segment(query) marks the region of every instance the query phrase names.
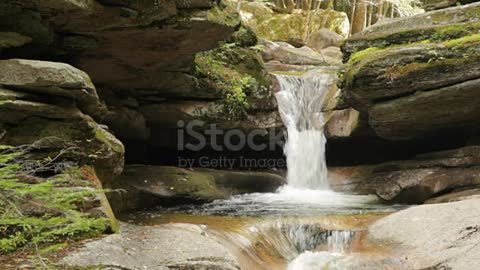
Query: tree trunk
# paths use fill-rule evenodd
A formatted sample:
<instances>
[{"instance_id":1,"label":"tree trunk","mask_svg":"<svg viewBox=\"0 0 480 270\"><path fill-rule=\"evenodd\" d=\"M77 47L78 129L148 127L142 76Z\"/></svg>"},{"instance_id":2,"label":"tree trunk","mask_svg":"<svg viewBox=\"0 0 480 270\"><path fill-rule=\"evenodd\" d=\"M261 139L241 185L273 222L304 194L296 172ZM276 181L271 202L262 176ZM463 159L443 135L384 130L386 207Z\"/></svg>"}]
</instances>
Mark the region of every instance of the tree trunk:
<instances>
[{"instance_id":1,"label":"tree trunk","mask_svg":"<svg viewBox=\"0 0 480 270\"><path fill-rule=\"evenodd\" d=\"M352 5L351 15L350 22L350 30L349 37L353 32L353 26L355 18L356 6L356 0L353 0Z\"/></svg>"},{"instance_id":2,"label":"tree trunk","mask_svg":"<svg viewBox=\"0 0 480 270\"><path fill-rule=\"evenodd\" d=\"M310 0L302 0L302 9L306 11L308 11L310 6Z\"/></svg>"},{"instance_id":3,"label":"tree trunk","mask_svg":"<svg viewBox=\"0 0 480 270\"><path fill-rule=\"evenodd\" d=\"M285 6L288 13L292 13L295 7L295 4L293 0L285 0Z\"/></svg>"},{"instance_id":4,"label":"tree trunk","mask_svg":"<svg viewBox=\"0 0 480 270\"><path fill-rule=\"evenodd\" d=\"M352 30L352 34L358 33L364 30L366 23L366 4L365 0L357 0L356 3L355 13L354 17Z\"/></svg>"},{"instance_id":5,"label":"tree trunk","mask_svg":"<svg viewBox=\"0 0 480 270\"><path fill-rule=\"evenodd\" d=\"M375 23L383 19L383 14L384 4L383 0L378 0L378 7L376 15L374 18L373 24L374 23Z\"/></svg>"},{"instance_id":6,"label":"tree trunk","mask_svg":"<svg viewBox=\"0 0 480 270\"><path fill-rule=\"evenodd\" d=\"M368 14L367 27L370 27L372 25L373 11L373 7L374 7L372 3L369 3L368 6Z\"/></svg>"}]
</instances>

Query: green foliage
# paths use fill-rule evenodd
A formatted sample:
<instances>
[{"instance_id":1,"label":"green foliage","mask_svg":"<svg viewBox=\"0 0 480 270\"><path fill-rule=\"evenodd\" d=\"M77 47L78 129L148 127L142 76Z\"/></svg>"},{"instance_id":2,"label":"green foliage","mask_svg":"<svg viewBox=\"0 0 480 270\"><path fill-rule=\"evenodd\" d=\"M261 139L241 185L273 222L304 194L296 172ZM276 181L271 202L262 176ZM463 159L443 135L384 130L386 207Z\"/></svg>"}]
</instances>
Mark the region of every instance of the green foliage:
<instances>
[{"instance_id":1,"label":"green foliage","mask_svg":"<svg viewBox=\"0 0 480 270\"><path fill-rule=\"evenodd\" d=\"M81 171L77 168L70 169L62 174L47 178L40 178L24 175L21 169L22 157L23 152L13 152L3 145L0 149L8 149L0 153L0 253L12 252L25 245L34 245L59 242L67 238L73 239L99 235L106 230L106 219L91 217L81 211L83 208L87 208L87 202L93 200L102 190L94 189L89 181L81 179Z\"/></svg>"},{"instance_id":2,"label":"green foliage","mask_svg":"<svg viewBox=\"0 0 480 270\"><path fill-rule=\"evenodd\" d=\"M248 55L244 53L246 49L241 48L232 43L227 43L214 50L198 53L195 58L196 72L198 77L205 77L211 81L216 89L222 92L224 96L224 107L230 119L238 118L243 116L248 105L247 100L247 92L258 83L251 75L245 73L240 70L240 63L251 60Z\"/></svg>"}]
</instances>

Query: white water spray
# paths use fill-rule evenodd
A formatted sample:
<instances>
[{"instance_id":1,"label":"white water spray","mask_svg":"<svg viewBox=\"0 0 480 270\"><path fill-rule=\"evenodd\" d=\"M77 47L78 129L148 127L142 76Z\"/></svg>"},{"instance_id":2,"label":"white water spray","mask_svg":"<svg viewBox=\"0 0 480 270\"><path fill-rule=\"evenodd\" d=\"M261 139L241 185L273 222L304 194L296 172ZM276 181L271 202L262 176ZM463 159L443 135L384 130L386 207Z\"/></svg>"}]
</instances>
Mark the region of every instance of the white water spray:
<instances>
[{"instance_id":1,"label":"white water spray","mask_svg":"<svg viewBox=\"0 0 480 270\"><path fill-rule=\"evenodd\" d=\"M310 72L302 76L279 75L275 75L278 80L281 89L276 95L282 120L287 128L288 137L284 150L287 160L287 175L288 185L295 188L306 189L329 189L327 174L327 169L325 159L325 146L326 140L323 132L324 122L322 111L325 93L335 83L335 75L331 73Z\"/></svg>"}]
</instances>

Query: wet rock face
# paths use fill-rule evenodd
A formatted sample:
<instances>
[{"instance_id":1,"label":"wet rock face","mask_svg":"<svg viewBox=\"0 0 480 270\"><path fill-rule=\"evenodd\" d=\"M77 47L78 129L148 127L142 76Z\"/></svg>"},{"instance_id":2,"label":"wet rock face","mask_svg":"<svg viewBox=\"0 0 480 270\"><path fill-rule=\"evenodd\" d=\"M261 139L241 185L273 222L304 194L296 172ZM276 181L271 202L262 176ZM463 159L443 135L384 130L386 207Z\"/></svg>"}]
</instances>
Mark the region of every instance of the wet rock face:
<instances>
[{"instance_id":1,"label":"wet rock face","mask_svg":"<svg viewBox=\"0 0 480 270\"><path fill-rule=\"evenodd\" d=\"M61 63L29 60L13 59L13 60L0 60L2 71L0 75L0 82L3 86L0 90L0 107L2 111L0 118L0 125L4 131L0 139L2 144L16 145L31 144L39 140L43 141L42 145L45 149L44 153L46 156L63 149L70 149L61 159L74 160L83 164L94 164L102 180L111 179L112 175L119 175L123 169L124 147L113 135L91 117L97 117L105 112L105 107L99 100L94 86L86 73L67 64Z\"/></svg>"},{"instance_id":2,"label":"wet rock face","mask_svg":"<svg viewBox=\"0 0 480 270\"><path fill-rule=\"evenodd\" d=\"M275 100L270 90L270 83L261 59L255 51L249 48L257 43L256 36L248 29L240 26L240 17L231 3L210 1L156 1L152 0L132 1L128 0L120 1L103 0L99 1L25 1L21 2L9 0L0 4L6 8L1 10L0 31L13 32L0 35L2 47L1 56L5 58L16 57L57 59L71 64L87 73L97 87L98 94L106 105L101 112L97 108L98 120L108 125L125 144L138 160L146 160L147 156L136 150L176 145L175 132L178 121L202 120L206 124L220 124L225 129L241 128L245 130L280 126L281 122L276 110ZM94 109L84 106L81 110L93 116ZM226 48L219 46L220 41L235 46ZM20 22L15 19L27 15L31 17ZM85 102L90 107L97 101Z\"/></svg>"},{"instance_id":3,"label":"wet rock face","mask_svg":"<svg viewBox=\"0 0 480 270\"><path fill-rule=\"evenodd\" d=\"M348 100L353 107L369 115L369 124L379 137L389 140L409 140L455 131L469 133L478 126L477 117L479 112L474 104L479 84L480 72L478 65L480 54L478 49L480 24L480 4L473 4L395 20L375 25L363 32L347 40L343 49L347 55L353 53L349 58L345 81Z\"/></svg>"},{"instance_id":4,"label":"wet rock face","mask_svg":"<svg viewBox=\"0 0 480 270\"><path fill-rule=\"evenodd\" d=\"M159 203L164 204L174 204L208 202L218 199L226 199L233 195L246 193L263 192L273 192L285 183L285 179L281 176L273 173L263 172L246 172L227 170L218 170L199 168L187 169L175 167L161 166L137 165L127 165L122 175L115 180L114 187L123 189L127 192L123 194L109 194L109 196L115 211L119 212L131 209L141 209L154 206Z\"/></svg>"},{"instance_id":5,"label":"wet rock face","mask_svg":"<svg viewBox=\"0 0 480 270\"><path fill-rule=\"evenodd\" d=\"M386 244L395 243L397 247L392 250L395 257L402 260L403 265L402 269L476 269L480 267L477 259L480 254L480 250L477 244L480 239L480 231L478 225L480 220L477 214L480 203L480 199L473 199L465 201L443 204L436 204L417 206L396 213L381 219L369 227L368 241L372 243L381 243Z\"/></svg>"},{"instance_id":6,"label":"wet rock face","mask_svg":"<svg viewBox=\"0 0 480 270\"><path fill-rule=\"evenodd\" d=\"M368 165L353 167L344 167L330 168L331 178L334 182L334 189L353 191L361 193L375 193L381 198L388 201L395 201L405 203L422 203L428 199L456 190L469 189L477 187L480 183L480 161L478 157L480 149L477 145L450 150L419 155L415 159L400 161L392 161L375 165Z\"/></svg>"},{"instance_id":7,"label":"wet rock face","mask_svg":"<svg viewBox=\"0 0 480 270\"><path fill-rule=\"evenodd\" d=\"M139 268L154 269L200 269L223 270L239 270L240 266L231 254L219 243L206 235L203 227L198 225L175 223L170 225L156 226L138 226L126 224L122 224L120 233L112 235L100 240L89 242L82 248L66 257L62 263L71 266L93 267L100 265L107 265L110 270L112 265L115 269L135 269Z\"/></svg>"}]
</instances>

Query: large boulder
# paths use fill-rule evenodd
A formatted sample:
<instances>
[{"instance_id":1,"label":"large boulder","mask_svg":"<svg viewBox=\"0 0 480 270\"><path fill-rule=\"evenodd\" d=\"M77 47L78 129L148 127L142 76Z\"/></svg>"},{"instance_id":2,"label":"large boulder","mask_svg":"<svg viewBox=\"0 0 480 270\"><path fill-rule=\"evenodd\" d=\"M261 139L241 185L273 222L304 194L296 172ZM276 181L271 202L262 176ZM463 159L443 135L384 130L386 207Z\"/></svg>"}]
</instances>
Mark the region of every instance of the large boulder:
<instances>
[{"instance_id":1,"label":"large boulder","mask_svg":"<svg viewBox=\"0 0 480 270\"><path fill-rule=\"evenodd\" d=\"M341 65L341 53L339 49L337 54L332 53L334 49L330 49L325 51L319 50L315 51L310 48L305 46L300 48L296 48L287 43L279 42L273 42L266 40L261 40L261 44L265 47L262 52L262 56L265 61L278 61L285 64L294 65L327 66L337 66Z\"/></svg>"},{"instance_id":2,"label":"large boulder","mask_svg":"<svg viewBox=\"0 0 480 270\"><path fill-rule=\"evenodd\" d=\"M346 38L349 33L349 21L346 13L329 10L321 10L311 11L295 10L290 14L286 14L276 13L261 3L257 2L241 2L240 11L242 17L242 21L248 26L260 37L268 40L277 41L301 40L303 44L308 39L309 35L323 28L329 29Z\"/></svg>"},{"instance_id":3,"label":"large boulder","mask_svg":"<svg viewBox=\"0 0 480 270\"><path fill-rule=\"evenodd\" d=\"M354 192L363 194L374 193L384 200L408 203L422 203L430 198L459 190L475 189L480 183L480 161L478 157L480 149L477 145L462 148L419 155L415 159L399 161L392 161L380 164L349 167L334 167L329 169L333 189L340 191Z\"/></svg>"},{"instance_id":4,"label":"large boulder","mask_svg":"<svg viewBox=\"0 0 480 270\"><path fill-rule=\"evenodd\" d=\"M93 116L99 116L104 114L106 110L105 106L101 103L97 94L95 87L86 73L67 64L55 62L41 61L18 59L11 59L9 60L0 60L0 85L15 89L22 89L23 91L43 95L47 98L50 96L54 97L57 96L75 100L79 108L84 112Z\"/></svg>"},{"instance_id":5,"label":"large boulder","mask_svg":"<svg viewBox=\"0 0 480 270\"><path fill-rule=\"evenodd\" d=\"M103 107L98 98L95 88L87 74L64 63L23 60L16 59L14 60L1 60L0 64L3 68L0 74L0 84L5 85L0 90L0 108L2 112L0 119L0 125L4 131L0 139L2 143L15 146L31 144L40 140L44 155L54 157L59 151L59 158L67 160L73 160L82 164L94 164L101 179L107 182L112 176L120 174L123 168L124 147L105 127L98 124L88 113L98 117Z\"/></svg>"},{"instance_id":6,"label":"large boulder","mask_svg":"<svg viewBox=\"0 0 480 270\"><path fill-rule=\"evenodd\" d=\"M226 199L233 195L238 194L260 192L273 192L285 183L285 179L277 174L265 172L247 172L209 169L200 168L188 169L176 167L164 166L142 165L127 165L123 174L115 179L115 187L126 190L126 193L120 194L110 194L110 198L113 202L114 210L118 212L130 209L140 209L154 206L158 203L166 204L179 203L206 202L212 201L218 199ZM185 159L183 166L192 166Z\"/></svg>"},{"instance_id":7,"label":"large boulder","mask_svg":"<svg viewBox=\"0 0 480 270\"><path fill-rule=\"evenodd\" d=\"M480 240L479 228L480 218L477 213L480 203L478 198L464 201L452 203L416 206L393 214L381 219L370 226L367 238L368 243L373 244L393 245L391 254L402 262L398 269L458 269L472 270L480 268L480 263L477 259L480 254L480 248L478 244Z\"/></svg>"},{"instance_id":8,"label":"large boulder","mask_svg":"<svg viewBox=\"0 0 480 270\"><path fill-rule=\"evenodd\" d=\"M479 112L474 101L478 95L476 90L479 86L480 70L478 66L480 59L480 53L477 48L480 43L480 12L480 4L470 5L432 12L406 19L399 19L374 26L359 34L355 35L346 42L343 50L348 54L353 53L349 58L345 79L346 95L350 104L356 109L369 114L369 123L379 137L390 140L408 140L448 133L452 131L459 132L474 132L478 124L477 116Z\"/></svg>"},{"instance_id":9,"label":"large boulder","mask_svg":"<svg viewBox=\"0 0 480 270\"><path fill-rule=\"evenodd\" d=\"M332 46L335 47L340 47L341 44L344 39L344 38L335 32L331 30L327 29L321 29L309 35L307 42L306 40L306 45L313 49L317 51L321 51L321 50Z\"/></svg>"},{"instance_id":10,"label":"large boulder","mask_svg":"<svg viewBox=\"0 0 480 270\"><path fill-rule=\"evenodd\" d=\"M408 17L401 17L389 20L385 20L375 24L363 31L352 36L345 42L343 47L344 51L348 56L353 53L361 51L372 47L383 48L393 45L404 44L426 40L440 40L463 36L476 33L475 29L478 29L478 23L480 20L480 3L473 4L424 13Z\"/></svg>"}]
</instances>

